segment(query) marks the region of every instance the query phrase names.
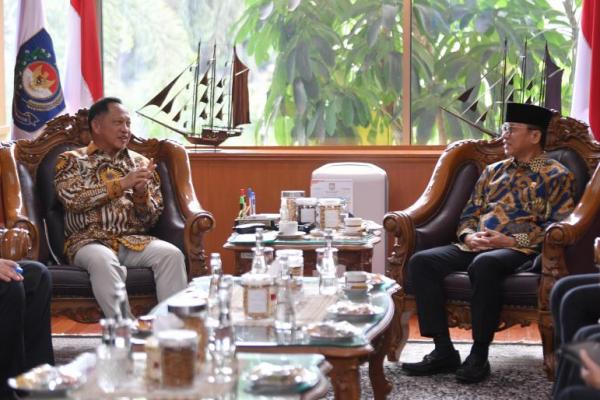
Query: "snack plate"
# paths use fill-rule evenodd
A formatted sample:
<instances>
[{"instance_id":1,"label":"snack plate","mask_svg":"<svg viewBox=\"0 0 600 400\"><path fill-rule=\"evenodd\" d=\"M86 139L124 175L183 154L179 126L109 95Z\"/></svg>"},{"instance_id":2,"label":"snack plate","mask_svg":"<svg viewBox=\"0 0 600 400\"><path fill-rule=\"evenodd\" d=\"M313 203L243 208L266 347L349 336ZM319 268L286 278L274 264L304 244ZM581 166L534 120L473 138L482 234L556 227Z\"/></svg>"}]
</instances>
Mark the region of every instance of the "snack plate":
<instances>
[{"instance_id":1,"label":"snack plate","mask_svg":"<svg viewBox=\"0 0 600 400\"><path fill-rule=\"evenodd\" d=\"M290 365L280 365L263 362L259 364L246 374L245 378L249 384L245 390L253 394L270 395L288 393L300 393L305 391L316 385L319 379L319 375L314 371L300 367L294 367Z\"/></svg>"},{"instance_id":2,"label":"snack plate","mask_svg":"<svg viewBox=\"0 0 600 400\"><path fill-rule=\"evenodd\" d=\"M345 321L338 322L328 321L324 321L324 322L312 324L307 327L306 331L308 334L311 342L328 343L349 342L360 332L352 325Z\"/></svg>"},{"instance_id":3,"label":"snack plate","mask_svg":"<svg viewBox=\"0 0 600 400\"><path fill-rule=\"evenodd\" d=\"M368 322L378 315L382 314L384 310L380 307L367 303L355 303L348 301L343 301L334 304L327 309L327 311L338 319L350 322Z\"/></svg>"},{"instance_id":4,"label":"snack plate","mask_svg":"<svg viewBox=\"0 0 600 400\"><path fill-rule=\"evenodd\" d=\"M346 296L349 300L361 300L368 299L369 297L369 293L373 286L369 285L368 284L366 288L352 288L344 287L344 289L343 290Z\"/></svg>"},{"instance_id":5,"label":"snack plate","mask_svg":"<svg viewBox=\"0 0 600 400\"><path fill-rule=\"evenodd\" d=\"M8 385L13 389L27 392L37 397L60 397L66 395L67 390L75 389L85 383L85 377L81 374L70 373L60 367L56 368L46 364L35 368L16 377L8 378Z\"/></svg>"},{"instance_id":6,"label":"snack plate","mask_svg":"<svg viewBox=\"0 0 600 400\"><path fill-rule=\"evenodd\" d=\"M286 240L291 240L303 238L306 234L306 233L301 231L297 231L297 232L291 234L287 234L279 233L278 232L277 239Z\"/></svg>"},{"instance_id":7,"label":"snack plate","mask_svg":"<svg viewBox=\"0 0 600 400\"><path fill-rule=\"evenodd\" d=\"M380 274L373 273L369 273L367 280L367 283L372 286L373 289L377 290L381 288L383 286L385 282L383 276Z\"/></svg>"},{"instance_id":8,"label":"snack plate","mask_svg":"<svg viewBox=\"0 0 600 400\"><path fill-rule=\"evenodd\" d=\"M340 231L340 232L342 236L346 236L361 237L366 235L366 232L363 230L357 231L344 229Z\"/></svg>"}]
</instances>

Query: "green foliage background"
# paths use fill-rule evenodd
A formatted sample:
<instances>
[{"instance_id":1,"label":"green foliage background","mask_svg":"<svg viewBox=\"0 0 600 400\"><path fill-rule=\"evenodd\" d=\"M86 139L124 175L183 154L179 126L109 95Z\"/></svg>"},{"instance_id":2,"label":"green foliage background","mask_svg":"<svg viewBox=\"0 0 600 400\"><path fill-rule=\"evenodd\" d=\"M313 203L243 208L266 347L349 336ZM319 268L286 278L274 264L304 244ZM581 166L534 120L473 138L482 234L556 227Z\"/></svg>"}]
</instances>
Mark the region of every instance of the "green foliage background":
<instances>
[{"instance_id":1,"label":"green foliage background","mask_svg":"<svg viewBox=\"0 0 600 400\"><path fill-rule=\"evenodd\" d=\"M276 140L279 145L332 144L392 144L400 142L402 129L402 0L246 0L246 10L238 23L236 41L244 44L259 66L272 58L276 64L263 115L256 130L274 129ZM565 72L563 80L563 114L570 109L572 67L578 27L575 15L582 0L549 1L545 0L414 0L413 5L411 71L412 143L423 144L446 143L457 139L482 135L441 112L439 106L452 107L455 98L467 88L480 81L474 96L481 95L482 110L493 103L493 83L498 80L505 38L509 47L509 71L519 66L524 40L528 40L528 77L540 76L538 68L546 41L552 55ZM492 127L499 121L497 115L488 117L486 124ZM523 97L531 96L537 102L537 86ZM522 85L517 75L515 85Z\"/></svg>"}]
</instances>

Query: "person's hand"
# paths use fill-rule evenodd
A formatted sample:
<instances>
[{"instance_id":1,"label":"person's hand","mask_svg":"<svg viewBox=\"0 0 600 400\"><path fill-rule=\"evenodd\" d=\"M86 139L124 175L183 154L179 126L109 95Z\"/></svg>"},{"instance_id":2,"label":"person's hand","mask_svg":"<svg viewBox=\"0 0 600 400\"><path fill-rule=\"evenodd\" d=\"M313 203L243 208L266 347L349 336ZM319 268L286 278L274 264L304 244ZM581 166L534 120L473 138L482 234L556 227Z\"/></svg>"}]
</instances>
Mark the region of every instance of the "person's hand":
<instances>
[{"instance_id":1,"label":"person's hand","mask_svg":"<svg viewBox=\"0 0 600 400\"><path fill-rule=\"evenodd\" d=\"M490 248L504 248L515 247L517 244L516 240L514 237L506 235L494 230L490 230L486 228L485 231L486 236L489 249Z\"/></svg>"},{"instance_id":2,"label":"person's hand","mask_svg":"<svg viewBox=\"0 0 600 400\"><path fill-rule=\"evenodd\" d=\"M477 232L470 234L466 235L464 239L464 243L473 251L484 251L490 249L489 243L488 236L486 232Z\"/></svg>"},{"instance_id":3,"label":"person's hand","mask_svg":"<svg viewBox=\"0 0 600 400\"><path fill-rule=\"evenodd\" d=\"M0 280L7 282L14 281L23 281L23 276L16 271L18 264L12 260L4 259L0 259Z\"/></svg>"},{"instance_id":4,"label":"person's hand","mask_svg":"<svg viewBox=\"0 0 600 400\"><path fill-rule=\"evenodd\" d=\"M596 364L591 358L587 352L587 351L582 349L580 352L580 357L582 362L581 373L582 378L588 386L598 390L600 390L600 365Z\"/></svg>"},{"instance_id":5,"label":"person's hand","mask_svg":"<svg viewBox=\"0 0 600 400\"><path fill-rule=\"evenodd\" d=\"M483 251L493 249L514 247L517 243L515 238L501 233L497 231L486 229L482 232L475 232L464 237L464 242L471 250L478 251Z\"/></svg>"},{"instance_id":6,"label":"person's hand","mask_svg":"<svg viewBox=\"0 0 600 400\"><path fill-rule=\"evenodd\" d=\"M121 179L121 186L124 191L131 188L138 188L145 189L146 184L152 177L154 170L156 166L151 159L148 166L137 169L129 172L126 176Z\"/></svg>"},{"instance_id":7,"label":"person's hand","mask_svg":"<svg viewBox=\"0 0 600 400\"><path fill-rule=\"evenodd\" d=\"M139 195L143 195L145 192L147 187L147 183L151 180L154 172L156 168L156 164L154 162L151 158L148 164L145 168L144 168L139 169L142 170L148 173L149 173L148 178L142 182L138 183L133 186L134 190L134 194Z\"/></svg>"}]
</instances>

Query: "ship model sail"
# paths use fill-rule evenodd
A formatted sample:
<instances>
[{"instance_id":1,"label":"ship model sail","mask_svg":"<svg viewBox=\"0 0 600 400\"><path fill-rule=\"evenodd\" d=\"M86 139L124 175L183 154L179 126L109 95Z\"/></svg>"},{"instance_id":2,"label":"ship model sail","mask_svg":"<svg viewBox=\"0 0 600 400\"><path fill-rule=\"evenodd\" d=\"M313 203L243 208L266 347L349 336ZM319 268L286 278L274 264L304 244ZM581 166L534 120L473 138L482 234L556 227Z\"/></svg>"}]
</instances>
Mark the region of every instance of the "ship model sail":
<instances>
[{"instance_id":1,"label":"ship model sail","mask_svg":"<svg viewBox=\"0 0 600 400\"><path fill-rule=\"evenodd\" d=\"M447 113L479 131L493 137L499 137L500 126L504 121L506 106L506 102L518 102L532 104L537 99L538 105L559 111L561 110L561 90L563 70L558 67L552 59L546 43L540 74L539 85L536 89L536 77L528 78L527 73L528 60L527 55L527 40L525 44L519 62L512 66L508 62L508 46L505 40L503 57L501 61L487 72L476 85L470 87L460 94L449 107L440 107ZM484 90L478 90L484 79L487 83ZM490 97L494 100L487 106L485 100Z\"/></svg>"},{"instance_id":2,"label":"ship model sail","mask_svg":"<svg viewBox=\"0 0 600 400\"><path fill-rule=\"evenodd\" d=\"M250 122L249 113L248 68L239 60L234 46L232 61L228 67L227 63L223 69L227 71L222 77L217 76L216 45L213 46L212 58L205 63L201 61L200 43L198 49L197 60L186 68L137 111L138 114L148 119L184 136L191 144L217 146L230 137L240 136L242 132L241 126Z\"/></svg>"}]
</instances>

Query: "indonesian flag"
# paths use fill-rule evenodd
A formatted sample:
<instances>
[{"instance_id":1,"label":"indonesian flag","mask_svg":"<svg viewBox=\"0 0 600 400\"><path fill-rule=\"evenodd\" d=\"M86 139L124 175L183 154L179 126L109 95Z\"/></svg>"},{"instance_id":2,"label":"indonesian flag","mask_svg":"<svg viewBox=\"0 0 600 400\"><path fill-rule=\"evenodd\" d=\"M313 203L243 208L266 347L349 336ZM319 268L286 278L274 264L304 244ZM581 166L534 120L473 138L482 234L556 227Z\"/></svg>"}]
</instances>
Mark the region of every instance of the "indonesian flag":
<instances>
[{"instance_id":1,"label":"indonesian flag","mask_svg":"<svg viewBox=\"0 0 600 400\"><path fill-rule=\"evenodd\" d=\"M65 79L65 96L68 113L74 114L81 108L86 108L102 97L102 76L100 59L99 42L96 15L96 0L70 0L68 23L67 61Z\"/></svg>"},{"instance_id":2,"label":"indonesian flag","mask_svg":"<svg viewBox=\"0 0 600 400\"><path fill-rule=\"evenodd\" d=\"M46 123L64 110L65 106L52 40L45 28L45 16L41 0L21 0L19 4L19 14L17 36L17 53L15 65L13 104L12 108L13 126L11 135L12 139L32 139L43 128Z\"/></svg>"},{"instance_id":3,"label":"indonesian flag","mask_svg":"<svg viewBox=\"0 0 600 400\"><path fill-rule=\"evenodd\" d=\"M582 9L581 24L578 40L577 56L571 116L584 121L588 123L596 140L600 140L600 1L596 0L584 0Z\"/></svg>"}]
</instances>

